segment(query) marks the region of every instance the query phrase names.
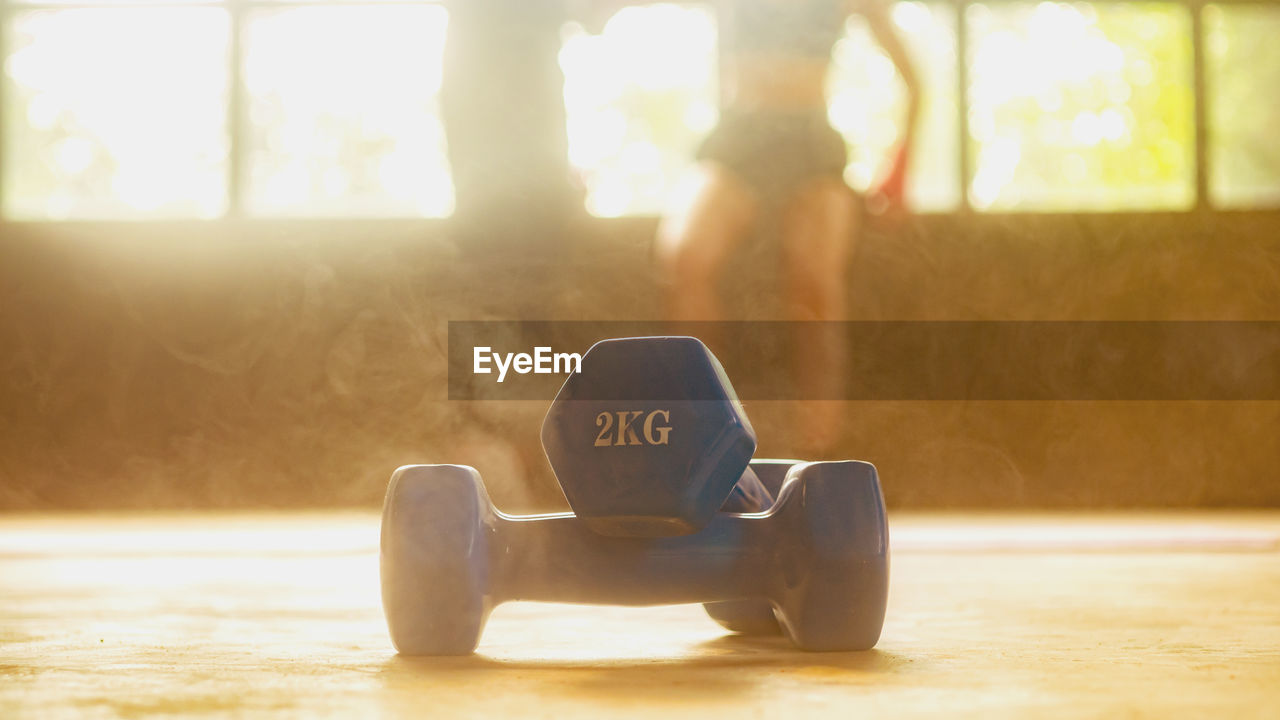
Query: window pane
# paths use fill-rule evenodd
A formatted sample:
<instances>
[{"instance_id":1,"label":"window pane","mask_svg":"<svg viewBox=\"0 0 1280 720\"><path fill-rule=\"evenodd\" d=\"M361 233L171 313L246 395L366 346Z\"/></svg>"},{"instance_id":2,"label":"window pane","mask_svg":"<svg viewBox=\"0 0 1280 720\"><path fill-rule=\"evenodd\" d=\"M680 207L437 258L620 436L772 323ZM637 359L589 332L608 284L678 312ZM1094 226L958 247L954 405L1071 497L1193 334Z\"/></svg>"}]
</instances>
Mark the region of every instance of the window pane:
<instances>
[{"instance_id":1,"label":"window pane","mask_svg":"<svg viewBox=\"0 0 1280 720\"><path fill-rule=\"evenodd\" d=\"M955 10L951 5L914 2L896 2L892 12L893 23L906 42L922 86L921 116L909 171L907 193L909 207L918 210L942 210L957 207L960 196L956 120ZM906 110L906 92L888 56L879 48L862 18L856 15L849 20L845 37L834 47L829 85L829 116L832 123L847 139L850 161L844 176L851 187L861 192L869 189L880 173L899 137Z\"/></svg>"},{"instance_id":2,"label":"window pane","mask_svg":"<svg viewBox=\"0 0 1280 720\"><path fill-rule=\"evenodd\" d=\"M5 213L12 218L36 219L219 215L225 209L228 142L226 124L229 21L225 11L214 8L117 8L19 12L14 15L8 34L10 54L6 61L5 154Z\"/></svg>"},{"instance_id":3,"label":"window pane","mask_svg":"<svg viewBox=\"0 0 1280 720\"><path fill-rule=\"evenodd\" d=\"M1280 6L1247 5L1243 6L1207 6L1205 12L1208 107L1209 113L1210 191L1213 202L1227 206L1274 205L1280 203L1280 144L1277 140L1277 130L1280 126L1280 25Z\"/></svg>"},{"instance_id":4,"label":"window pane","mask_svg":"<svg viewBox=\"0 0 1280 720\"><path fill-rule=\"evenodd\" d=\"M1186 208L1194 202L1194 133L1189 14L1184 6L1169 3L1037 4L971 5L966 15L971 37L968 129L972 139L975 172L968 192L977 209L1092 210Z\"/></svg>"},{"instance_id":5,"label":"window pane","mask_svg":"<svg viewBox=\"0 0 1280 720\"><path fill-rule=\"evenodd\" d=\"M689 164L697 142L717 121L716 58L717 34L712 12L705 6L664 5L625 8L611 18L600 35L589 34L576 25L567 26L559 61L565 76L564 90L570 161L585 185L587 209L597 216L660 213L680 172Z\"/></svg>"},{"instance_id":6,"label":"window pane","mask_svg":"<svg viewBox=\"0 0 1280 720\"><path fill-rule=\"evenodd\" d=\"M246 27L244 70L250 124L247 205L252 213L277 215L388 215L441 217L452 213L453 194L437 100L447 17L442 6L387 6L260 9L251 13Z\"/></svg>"}]
</instances>

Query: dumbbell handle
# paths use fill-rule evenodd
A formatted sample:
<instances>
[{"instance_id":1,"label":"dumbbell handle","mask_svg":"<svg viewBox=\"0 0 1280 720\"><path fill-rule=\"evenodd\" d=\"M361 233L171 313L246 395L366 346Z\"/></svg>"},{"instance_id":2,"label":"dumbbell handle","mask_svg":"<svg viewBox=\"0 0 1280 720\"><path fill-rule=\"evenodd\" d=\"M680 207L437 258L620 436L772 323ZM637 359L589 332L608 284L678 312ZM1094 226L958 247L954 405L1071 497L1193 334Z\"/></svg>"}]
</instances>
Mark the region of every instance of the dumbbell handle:
<instances>
[{"instance_id":1,"label":"dumbbell handle","mask_svg":"<svg viewBox=\"0 0 1280 720\"><path fill-rule=\"evenodd\" d=\"M637 606L702 602L768 596L776 554L784 549L783 516L771 512L743 515L720 513L697 535L647 539L599 536L571 513L513 518L496 512L490 525L490 589L494 601L524 600Z\"/></svg>"}]
</instances>

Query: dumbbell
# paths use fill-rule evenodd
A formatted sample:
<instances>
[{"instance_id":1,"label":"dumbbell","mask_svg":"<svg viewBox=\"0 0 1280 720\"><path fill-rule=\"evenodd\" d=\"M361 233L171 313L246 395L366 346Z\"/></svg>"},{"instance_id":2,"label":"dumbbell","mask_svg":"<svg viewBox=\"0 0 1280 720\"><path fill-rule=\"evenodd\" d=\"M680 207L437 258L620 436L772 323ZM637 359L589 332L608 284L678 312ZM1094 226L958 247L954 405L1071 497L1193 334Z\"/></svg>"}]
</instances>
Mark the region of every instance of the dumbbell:
<instances>
[{"instance_id":1,"label":"dumbbell","mask_svg":"<svg viewBox=\"0 0 1280 720\"><path fill-rule=\"evenodd\" d=\"M801 649L823 651L868 649L876 644L883 624L888 584L888 537L884 507L876 471L868 462L842 461L790 465L773 506L760 513L719 513L697 534L654 538L600 536L573 513L510 517L494 508L476 470L462 465L416 465L399 468L391 479L383 508L380 561L383 605L394 646L406 655L453 655L473 652L490 611L501 602L520 600L641 606L699 602L768 602L786 635Z\"/></svg>"},{"instance_id":2,"label":"dumbbell","mask_svg":"<svg viewBox=\"0 0 1280 720\"><path fill-rule=\"evenodd\" d=\"M595 533L612 536L651 537L691 534L705 527L732 493L760 500L765 494L748 464L756 448L756 435L720 363L697 338L672 336L611 339L598 342L583 355L579 370L569 375L548 411L540 434L545 453L572 510Z\"/></svg>"}]
</instances>

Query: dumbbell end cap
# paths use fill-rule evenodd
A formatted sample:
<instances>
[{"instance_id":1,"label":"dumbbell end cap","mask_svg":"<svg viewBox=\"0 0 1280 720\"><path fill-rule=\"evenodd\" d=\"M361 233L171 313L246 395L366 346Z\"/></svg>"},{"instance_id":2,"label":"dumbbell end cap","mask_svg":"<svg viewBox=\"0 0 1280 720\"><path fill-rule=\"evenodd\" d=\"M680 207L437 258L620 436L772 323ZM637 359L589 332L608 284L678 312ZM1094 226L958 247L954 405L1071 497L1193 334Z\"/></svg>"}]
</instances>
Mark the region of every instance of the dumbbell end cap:
<instances>
[{"instance_id":1,"label":"dumbbell end cap","mask_svg":"<svg viewBox=\"0 0 1280 720\"><path fill-rule=\"evenodd\" d=\"M460 465L412 465L399 468L392 476L384 503L380 543L380 573L383 607L393 645L402 655L466 655L474 651L493 603L488 590L487 530L494 511L476 469Z\"/></svg>"},{"instance_id":2,"label":"dumbbell end cap","mask_svg":"<svg viewBox=\"0 0 1280 720\"><path fill-rule=\"evenodd\" d=\"M883 626L887 603L889 575L889 538L886 514L877 471L872 464L858 461L806 462L792 467L777 504L790 522L788 561L795 577L779 598L779 619L787 635L799 648L814 651L868 650L877 644Z\"/></svg>"}]
</instances>

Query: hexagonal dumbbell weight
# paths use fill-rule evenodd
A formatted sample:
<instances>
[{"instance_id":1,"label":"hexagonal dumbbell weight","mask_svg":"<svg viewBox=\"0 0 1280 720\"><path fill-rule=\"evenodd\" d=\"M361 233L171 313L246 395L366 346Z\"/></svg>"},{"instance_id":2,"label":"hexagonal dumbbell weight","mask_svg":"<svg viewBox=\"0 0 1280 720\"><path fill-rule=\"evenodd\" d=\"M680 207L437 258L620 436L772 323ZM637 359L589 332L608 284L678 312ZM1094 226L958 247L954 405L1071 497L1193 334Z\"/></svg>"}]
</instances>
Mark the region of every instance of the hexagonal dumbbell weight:
<instances>
[{"instance_id":1,"label":"hexagonal dumbbell weight","mask_svg":"<svg viewBox=\"0 0 1280 720\"><path fill-rule=\"evenodd\" d=\"M541 435L544 450L569 503L582 522L599 535L653 537L694 533L707 525L741 479L744 491L751 493L760 483L746 469L756 446L756 436L720 363L699 340L689 337L646 337L606 340L594 344L582 358L581 371L569 375L545 417Z\"/></svg>"},{"instance_id":2,"label":"hexagonal dumbbell weight","mask_svg":"<svg viewBox=\"0 0 1280 720\"><path fill-rule=\"evenodd\" d=\"M771 607L788 638L806 650L853 650L870 648L877 642L883 623L888 583L888 538L884 508L875 468L864 462L799 463L789 468L776 502L765 513L717 513L703 531L693 535L645 539L596 536L583 520L569 513L522 517L507 516L493 507L476 470L460 465L424 465L400 467L391 480L383 511L380 561L383 603L392 641L401 653L415 655L467 654L474 650L491 609L504 601L519 600L615 604L637 606L696 602L747 601Z\"/></svg>"}]
</instances>

